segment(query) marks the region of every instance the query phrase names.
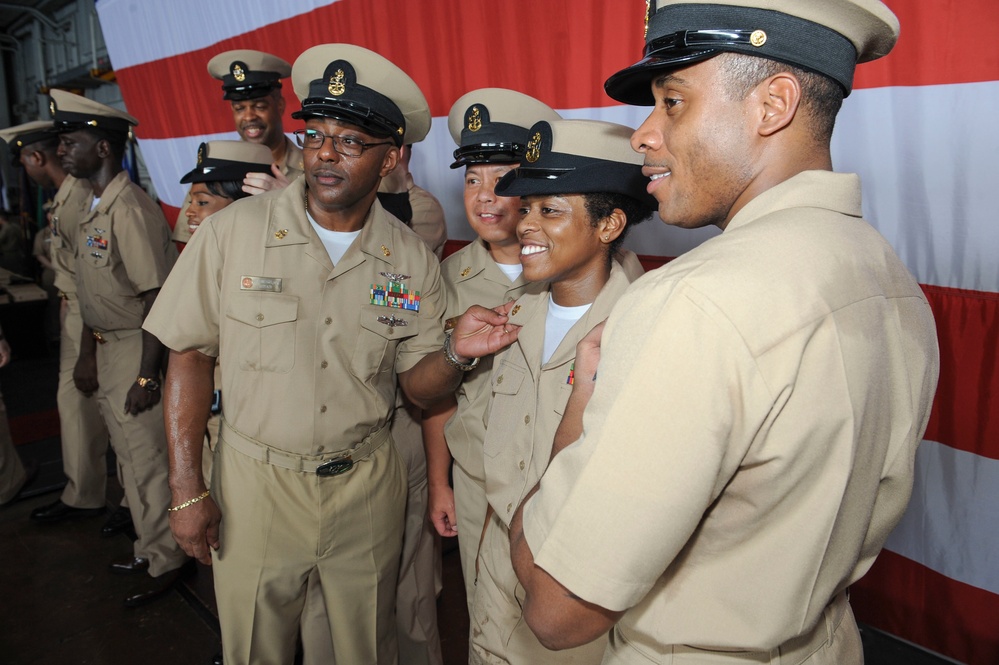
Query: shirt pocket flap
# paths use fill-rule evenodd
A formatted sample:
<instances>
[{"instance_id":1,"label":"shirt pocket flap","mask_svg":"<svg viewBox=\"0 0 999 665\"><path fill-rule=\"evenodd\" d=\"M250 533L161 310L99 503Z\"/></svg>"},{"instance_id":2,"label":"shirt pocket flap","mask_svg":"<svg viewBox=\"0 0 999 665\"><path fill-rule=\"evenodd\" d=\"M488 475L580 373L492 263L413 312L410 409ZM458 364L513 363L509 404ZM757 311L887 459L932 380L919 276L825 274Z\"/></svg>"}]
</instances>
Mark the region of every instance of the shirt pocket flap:
<instances>
[{"instance_id":1,"label":"shirt pocket flap","mask_svg":"<svg viewBox=\"0 0 999 665\"><path fill-rule=\"evenodd\" d=\"M261 294L237 294L230 302L226 313L227 317L232 319L257 328L263 328L282 323L297 321L299 299L295 296L259 293Z\"/></svg>"},{"instance_id":2,"label":"shirt pocket flap","mask_svg":"<svg viewBox=\"0 0 999 665\"><path fill-rule=\"evenodd\" d=\"M415 335L419 332L419 320L416 312L394 308L373 305L362 308L360 320L360 326L365 329L389 340L401 339Z\"/></svg>"},{"instance_id":3,"label":"shirt pocket flap","mask_svg":"<svg viewBox=\"0 0 999 665\"><path fill-rule=\"evenodd\" d=\"M518 393L525 379L526 371L522 369L504 362L500 366L498 371L493 374L492 381L492 391L494 394L507 395L514 395Z\"/></svg>"}]
</instances>

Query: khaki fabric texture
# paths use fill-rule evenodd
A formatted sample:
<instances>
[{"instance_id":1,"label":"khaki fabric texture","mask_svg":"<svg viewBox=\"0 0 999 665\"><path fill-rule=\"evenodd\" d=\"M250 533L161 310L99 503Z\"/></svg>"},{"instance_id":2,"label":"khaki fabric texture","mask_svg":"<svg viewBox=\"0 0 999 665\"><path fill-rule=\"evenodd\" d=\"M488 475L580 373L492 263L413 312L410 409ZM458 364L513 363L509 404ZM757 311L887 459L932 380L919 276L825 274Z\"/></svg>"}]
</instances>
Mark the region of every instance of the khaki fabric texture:
<instances>
[{"instance_id":1,"label":"khaki fabric texture","mask_svg":"<svg viewBox=\"0 0 999 665\"><path fill-rule=\"evenodd\" d=\"M631 282L618 263L613 262L610 277L587 312L569 330L547 363L542 363L550 291L546 290L521 296L510 315L510 323L523 326L517 340L495 357L491 379L492 396L488 411L484 453L486 497L493 510L483 537L478 560L479 573L472 602L471 639L475 661L485 663L598 663L606 640L561 652L554 653L543 647L523 621L522 611L523 591L512 568L509 545L509 521L525 496L540 479L548 465L554 438L572 387L567 381L575 358L576 345L593 327L605 319Z\"/></svg>"},{"instance_id":2,"label":"khaki fabric texture","mask_svg":"<svg viewBox=\"0 0 999 665\"><path fill-rule=\"evenodd\" d=\"M89 205L92 195L92 190L89 181L77 179L67 174L53 200L53 206L51 210L52 222L55 231L52 235L50 246L50 253L55 273L55 287L64 294L71 295L76 293L75 275L76 271L76 255L77 233L80 221L89 213Z\"/></svg>"},{"instance_id":3,"label":"khaki fabric texture","mask_svg":"<svg viewBox=\"0 0 999 665\"><path fill-rule=\"evenodd\" d=\"M426 354L439 351L444 340L440 319L445 303L438 262L415 234L374 203L359 237L334 269L326 250L305 217L303 181L298 179L285 189L234 202L203 223L186 248L146 322L146 328L173 350L195 349L218 358L220 346L228 351L220 358L225 419L242 434L297 455L322 455L354 446L388 424L395 402L397 373L410 369ZM406 288L422 295L419 312L370 304L372 284L388 284L384 273L403 275ZM281 292L242 289L244 278L282 278ZM395 327L378 320L394 316L397 320Z\"/></svg>"},{"instance_id":4,"label":"khaki fabric texture","mask_svg":"<svg viewBox=\"0 0 999 665\"><path fill-rule=\"evenodd\" d=\"M73 374L79 355L83 324L78 301L74 295L65 302L66 310L60 337L59 381L57 391L57 401L60 423L60 438L64 473L68 481L59 499L67 505L79 508L94 508L106 505L107 460L106 455L109 444L108 430L101 415L97 397L93 395L88 397L78 390L73 379Z\"/></svg>"},{"instance_id":5,"label":"khaki fabric texture","mask_svg":"<svg viewBox=\"0 0 999 665\"><path fill-rule=\"evenodd\" d=\"M861 218L860 183L856 175L811 171L800 174L756 197L735 216L723 233L636 282L614 310L603 336L599 381L584 416L584 435L556 457L525 511L525 535L538 564L581 598L625 614L614 628L607 663L670 662L658 656L672 644L705 649L767 651L811 629L836 595L866 572L905 509L911 491L915 451L925 429L939 367L934 321L922 291L886 241Z\"/></svg>"},{"instance_id":6,"label":"khaki fabric texture","mask_svg":"<svg viewBox=\"0 0 999 665\"><path fill-rule=\"evenodd\" d=\"M169 237L169 228L161 210L143 190L129 180L127 172L122 171L115 176L105 189L97 207L81 220L77 231L76 270L77 290L84 322L97 331L138 330L143 322L144 304L139 294L162 287L177 257L177 251Z\"/></svg>"}]
</instances>

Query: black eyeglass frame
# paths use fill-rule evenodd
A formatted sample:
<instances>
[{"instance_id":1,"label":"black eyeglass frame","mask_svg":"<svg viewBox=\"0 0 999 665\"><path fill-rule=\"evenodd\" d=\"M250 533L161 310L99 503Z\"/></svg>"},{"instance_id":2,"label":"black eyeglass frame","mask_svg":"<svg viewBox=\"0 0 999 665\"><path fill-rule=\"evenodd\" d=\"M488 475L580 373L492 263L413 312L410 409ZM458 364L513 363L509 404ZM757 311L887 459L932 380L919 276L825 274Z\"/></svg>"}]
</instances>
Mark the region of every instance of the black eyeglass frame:
<instances>
[{"instance_id":1,"label":"black eyeglass frame","mask_svg":"<svg viewBox=\"0 0 999 665\"><path fill-rule=\"evenodd\" d=\"M318 130L310 129L300 129L293 132L296 138L296 142L298 146L304 149L316 150L321 149L328 138L332 141L333 150L340 155L347 157L358 157L362 156L365 150L374 147L386 145L394 145L394 141L372 142L365 142L353 137L336 135L328 135ZM355 154L350 152L345 152L343 142L348 140L361 147ZM321 136L321 141L314 146L310 146L306 144L306 137L313 136L318 140Z\"/></svg>"}]
</instances>

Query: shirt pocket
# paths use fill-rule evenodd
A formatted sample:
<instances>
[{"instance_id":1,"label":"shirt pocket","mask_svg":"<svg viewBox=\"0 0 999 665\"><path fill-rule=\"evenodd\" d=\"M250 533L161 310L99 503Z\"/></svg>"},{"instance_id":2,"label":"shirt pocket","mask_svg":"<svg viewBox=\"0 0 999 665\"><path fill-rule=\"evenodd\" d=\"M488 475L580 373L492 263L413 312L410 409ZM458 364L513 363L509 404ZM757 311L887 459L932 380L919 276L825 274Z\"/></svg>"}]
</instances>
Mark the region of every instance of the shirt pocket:
<instances>
[{"instance_id":1,"label":"shirt pocket","mask_svg":"<svg viewBox=\"0 0 999 665\"><path fill-rule=\"evenodd\" d=\"M351 362L351 372L364 383L369 383L382 374L391 371L395 364L396 349L400 341L416 335L419 331L419 320L417 312L377 305L366 305L361 308L358 322L359 326Z\"/></svg>"},{"instance_id":2,"label":"shirt pocket","mask_svg":"<svg viewBox=\"0 0 999 665\"><path fill-rule=\"evenodd\" d=\"M504 360L491 377L491 397L486 418L488 426L483 449L486 456L492 458L500 454L511 437L505 434L510 432L511 436L515 427L525 427L525 417L534 413L534 404L526 405L524 398L517 398L527 382L527 371ZM526 412L524 406L530 407Z\"/></svg>"},{"instance_id":3,"label":"shirt pocket","mask_svg":"<svg viewBox=\"0 0 999 665\"><path fill-rule=\"evenodd\" d=\"M295 296L269 293L238 293L231 299L226 312L227 318L237 323L223 337L223 344L227 343L233 348L241 370L287 373L294 367L299 298Z\"/></svg>"}]
</instances>

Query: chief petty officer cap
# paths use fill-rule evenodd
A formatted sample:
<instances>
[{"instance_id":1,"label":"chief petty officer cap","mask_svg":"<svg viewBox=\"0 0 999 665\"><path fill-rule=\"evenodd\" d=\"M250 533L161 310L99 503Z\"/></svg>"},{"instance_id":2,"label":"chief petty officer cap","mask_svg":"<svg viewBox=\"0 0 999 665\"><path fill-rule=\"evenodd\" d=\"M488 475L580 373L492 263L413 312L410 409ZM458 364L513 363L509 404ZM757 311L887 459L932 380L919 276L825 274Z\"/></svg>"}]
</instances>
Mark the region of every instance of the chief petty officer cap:
<instances>
[{"instance_id":1,"label":"chief petty officer cap","mask_svg":"<svg viewBox=\"0 0 999 665\"><path fill-rule=\"evenodd\" d=\"M291 65L284 60L268 53L252 50L241 49L224 52L215 56L208 62L207 69L211 76L222 81L223 99L233 101L241 101L266 97L272 90L282 88L280 80L291 75Z\"/></svg>"},{"instance_id":2,"label":"chief petty officer cap","mask_svg":"<svg viewBox=\"0 0 999 665\"><path fill-rule=\"evenodd\" d=\"M242 181L248 172L256 172L269 173L272 156L270 149L265 145L240 141L213 141L201 143L199 147L197 167L183 176L180 182L184 184L189 183L223 181Z\"/></svg>"},{"instance_id":3,"label":"chief petty officer cap","mask_svg":"<svg viewBox=\"0 0 999 665\"><path fill-rule=\"evenodd\" d=\"M732 52L768 58L825 75L839 83L847 96L851 92L855 64L880 58L891 50L898 38L900 24L891 10L878 0L682 0L652 0L647 15L645 57L637 63L611 76L605 83L606 93L615 100L634 105L654 105L650 82L654 77L705 60L723 52Z\"/></svg>"},{"instance_id":4,"label":"chief petty officer cap","mask_svg":"<svg viewBox=\"0 0 999 665\"><path fill-rule=\"evenodd\" d=\"M454 141L459 147L453 153L456 161L449 166L453 169L473 164L496 163L517 163L523 155L528 139L528 131L533 124L542 120L552 121L560 120L561 116L545 104L523 93L501 88L483 88L465 94L456 101L449 112L448 127Z\"/></svg>"},{"instance_id":5,"label":"chief petty officer cap","mask_svg":"<svg viewBox=\"0 0 999 665\"><path fill-rule=\"evenodd\" d=\"M0 139L7 143L12 153L15 162L17 162L22 148L37 142L53 138L53 123L49 121L34 121L0 130Z\"/></svg>"},{"instance_id":6,"label":"chief petty officer cap","mask_svg":"<svg viewBox=\"0 0 999 665\"><path fill-rule=\"evenodd\" d=\"M645 190L649 180L642 175L643 155L632 150L630 139L634 129L618 124L593 120L575 119L538 122L530 129L527 147L519 167L505 174L496 185L496 194L502 196L563 195L607 192L628 195L654 211L658 202Z\"/></svg>"},{"instance_id":7,"label":"chief petty officer cap","mask_svg":"<svg viewBox=\"0 0 999 665\"><path fill-rule=\"evenodd\" d=\"M296 119L318 117L331 118L355 124L371 134L392 138L397 146L419 142L425 138L430 129L431 117L427 101L418 86L405 72L381 55L359 46L348 44L325 44L310 48L299 56L292 67L292 79L295 92L302 104L302 109L291 114Z\"/></svg>"},{"instance_id":8,"label":"chief petty officer cap","mask_svg":"<svg viewBox=\"0 0 999 665\"><path fill-rule=\"evenodd\" d=\"M54 130L60 134L85 129L96 132L106 138L123 140L130 134L131 128L139 124L137 119L124 112L82 96L57 89L51 89L50 94L52 101L50 108L53 115Z\"/></svg>"}]
</instances>

